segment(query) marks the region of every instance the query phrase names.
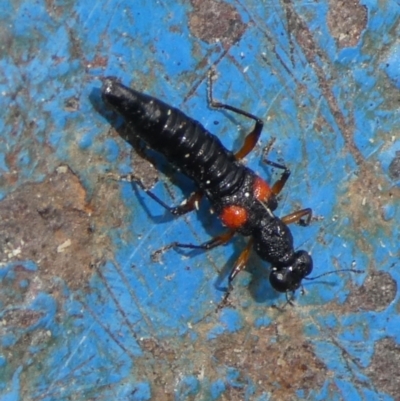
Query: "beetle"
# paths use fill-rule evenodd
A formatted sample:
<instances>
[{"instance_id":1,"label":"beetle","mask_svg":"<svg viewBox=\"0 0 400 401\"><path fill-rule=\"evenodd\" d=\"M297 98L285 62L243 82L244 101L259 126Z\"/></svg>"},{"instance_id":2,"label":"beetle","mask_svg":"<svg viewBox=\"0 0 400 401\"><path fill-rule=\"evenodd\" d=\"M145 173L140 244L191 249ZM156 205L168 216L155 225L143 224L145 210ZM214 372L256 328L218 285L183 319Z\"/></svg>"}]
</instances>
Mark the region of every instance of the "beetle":
<instances>
[{"instance_id":1,"label":"beetle","mask_svg":"<svg viewBox=\"0 0 400 401\"><path fill-rule=\"evenodd\" d=\"M276 291L284 293L294 293L301 285L302 280L309 276L313 268L313 259L306 250L294 250L293 237L288 225L292 223L298 223L304 226L309 225L313 211L308 207L279 218L274 213L278 205L277 197L290 176L290 171L286 166L267 160L266 163L283 171L281 177L271 186L253 171L242 163L243 158L251 152L259 140L263 127L263 121L256 116L236 107L215 101L212 96L212 77L210 73L209 102L212 107L227 110L246 117L254 121L254 126L251 132L245 137L243 146L235 153L225 148L218 137L209 132L201 123L191 118L179 110L152 96L142 93L124 85L116 77L106 77L102 79L103 83L101 94L104 103L122 117L130 128L128 142L138 137L152 149L165 155L168 161L194 181L198 188L188 199L179 206L171 207L151 192L139 180L135 180L149 196L176 216L192 211L203 196L207 197L214 211L228 230L201 245L174 243L167 247L181 247L207 250L228 243L236 233L249 237L248 243L234 264L228 279L229 284L226 299L232 287L232 282L236 275L246 267L252 248L262 260L272 264L269 280L271 285Z\"/></svg>"}]
</instances>

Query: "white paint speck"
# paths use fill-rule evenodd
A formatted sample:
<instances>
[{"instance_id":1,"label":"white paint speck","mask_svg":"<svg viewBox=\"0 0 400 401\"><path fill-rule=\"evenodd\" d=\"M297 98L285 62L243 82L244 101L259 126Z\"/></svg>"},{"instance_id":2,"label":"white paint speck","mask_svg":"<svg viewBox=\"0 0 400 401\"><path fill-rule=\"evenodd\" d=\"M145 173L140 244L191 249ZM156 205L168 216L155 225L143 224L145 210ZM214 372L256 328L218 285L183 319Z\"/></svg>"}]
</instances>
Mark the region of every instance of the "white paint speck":
<instances>
[{"instance_id":1,"label":"white paint speck","mask_svg":"<svg viewBox=\"0 0 400 401\"><path fill-rule=\"evenodd\" d=\"M165 279L168 281L174 280L172 279L175 277L175 273L165 276Z\"/></svg>"},{"instance_id":2,"label":"white paint speck","mask_svg":"<svg viewBox=\"0 0 400 401\"><path fill-rule=\"evenodd\" d=\"M67 240L62 244L57 247L57 252L60 253L64 252L64 250L70 246L71 246L72 243L70 239Z\"/></svg>"},{"instance_id":3,"label":"white paint speck","mask_svg":"<svg viewBox=\"0 0 400 401\"><path fill-rule=\"evenodd\" d=\"M19 247L17 248L13 250L12 249L12 253L14 257L19 255L20 253L21 255L21 248Z\"/></svg>"},{"instance_id":4,"label":"white paint speck","mask_svg":"<svg viewBox=\"0 0 400 401\"><path fill-rule=\"evenodd\" d=\"M64 165L57 167L56 172L59 174L64 174L68 172L68 167Z\"/></svg>"}]
</instances>

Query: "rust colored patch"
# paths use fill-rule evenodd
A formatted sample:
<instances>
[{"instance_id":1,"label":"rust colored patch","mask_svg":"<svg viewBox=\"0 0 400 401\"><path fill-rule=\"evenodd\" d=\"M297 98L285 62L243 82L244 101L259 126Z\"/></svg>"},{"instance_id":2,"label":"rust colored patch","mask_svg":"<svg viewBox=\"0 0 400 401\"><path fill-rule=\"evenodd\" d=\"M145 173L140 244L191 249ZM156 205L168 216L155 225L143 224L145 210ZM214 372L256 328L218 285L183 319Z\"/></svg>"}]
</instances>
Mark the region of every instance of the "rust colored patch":
<instances>
[{"instance_id":1,"label":"rust colored patch","mask_svg":"<svg viewBox=\"0 0 400 401\"><path fill-rule=\"evenodd\" d=\"M366 6L360 5L359 0L329 0L329 11L327 17L327 24L333 38L334 38L339 49L356 46L360 38L362 32L366 27L368 15Z\"/></svg>"},{"instance_id":2,"label":"rust colored patch","mask_svg":"<svg viewBox=\"0 0 400 401\"><path fill-rule=\"evenodd\" d=\"M239 41L245 31L246 27L236 9L231 5L224 2L211 0L191 0L194 11L189 14L189 27L193 35L208 43L214 43L219 42L228 47Z\"/></svg>"}]
</instances>

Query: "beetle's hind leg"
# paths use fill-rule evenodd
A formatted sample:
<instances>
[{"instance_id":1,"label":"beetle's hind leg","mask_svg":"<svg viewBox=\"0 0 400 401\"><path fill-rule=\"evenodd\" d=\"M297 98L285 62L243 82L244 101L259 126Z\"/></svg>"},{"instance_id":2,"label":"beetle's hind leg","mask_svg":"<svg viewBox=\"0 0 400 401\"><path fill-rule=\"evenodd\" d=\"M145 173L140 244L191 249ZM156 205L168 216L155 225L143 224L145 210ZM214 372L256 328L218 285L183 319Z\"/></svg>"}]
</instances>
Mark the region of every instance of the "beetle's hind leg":
<instances>
[{"instance_id":1,"label":"beetle's hind leg","mask_svg":"<svg viewBox=\"0 0 400 401\"><path fill-rule=\"evenodd\" d=\"M198 205L203 196L203 192L200 190L195 191L190 195L188 199L184 200L180 205L176 206L170 206L167 204L150 190L146 188L146 187L140 179L133 174L119 175L109 173L106 177L119 181L127 181L139 186L147 195L161 206L170 212L173 216L180 216L185 214L196 209L198 209Z\"/></svg>"},{"instance_id":2,"label":"beetle's hind leg","mask_svg":"<svg viewBox=\"0 0 400 401\"><path fill-rule=\"evenodd\" d=\"M243 159L246 156L253 150L257 143L260 137L264 124L262 120L258 117L254 115L236 107L216 101L213 97L212 88L213 90L213 84L212 82L215 75L214 69L211 69L209 73L209 78L208 95L209 105L214 108L219 109L223 109L231 111L235 113L246 117L255 121L255 124L252 131L246 136L243 144L241 148L235 154L236 159L239 160Z\"/></svg>"},{"instance_id":3,"label":"beetle's hind leg","mask_svg":"<svg viewBox=\"0 0 400 401\"><path fill-rule=\"evenodd\" d=\"M222 234L221 234L202 244L195 244L175 242L169 244L159 249L152 254L152 258L153 260L157 259L159 255L170 249L175 248L201 249L205 250L209 250L219 246L227 244L232 238L235 234L235 231L228 231Z\"/></svg>"}]
</instances>

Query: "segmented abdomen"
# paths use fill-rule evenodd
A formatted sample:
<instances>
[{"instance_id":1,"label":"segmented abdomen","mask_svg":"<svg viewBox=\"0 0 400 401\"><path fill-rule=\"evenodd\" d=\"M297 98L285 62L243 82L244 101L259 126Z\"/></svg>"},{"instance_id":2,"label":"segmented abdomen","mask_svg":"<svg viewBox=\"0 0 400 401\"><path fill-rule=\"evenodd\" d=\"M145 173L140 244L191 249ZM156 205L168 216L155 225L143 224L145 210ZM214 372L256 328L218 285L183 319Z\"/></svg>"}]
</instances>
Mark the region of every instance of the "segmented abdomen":
<instances>
[{"instance_id":1,"label":"segmented abdomen","mask_svg":"<svg viewBox=\"0 0 400 401\"><path fill-rule=\"evenodd\" d=\"M136 91L123 85L114 78L105 78L102 92L103 100L124 117L125 121L133 128L134 133L144 140L151 148L165 155L170 162L195 181L200 188L206 190L208 194L220 197L231 194L240 186L244 178L246 168L237 161L233 153L227 150L217 137L208 132L200 123L187 116L182 112L153 97Z\"/></svg>"}]
</instances>

